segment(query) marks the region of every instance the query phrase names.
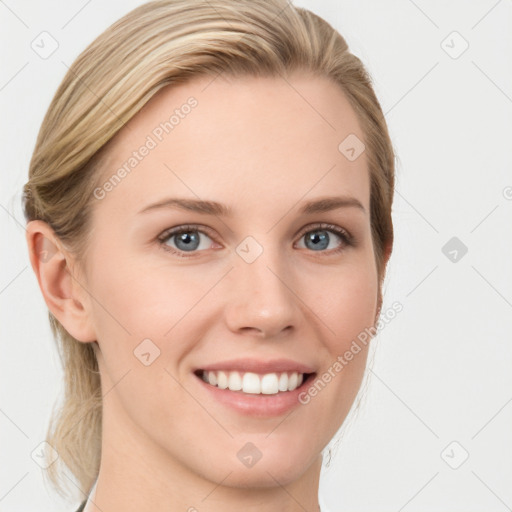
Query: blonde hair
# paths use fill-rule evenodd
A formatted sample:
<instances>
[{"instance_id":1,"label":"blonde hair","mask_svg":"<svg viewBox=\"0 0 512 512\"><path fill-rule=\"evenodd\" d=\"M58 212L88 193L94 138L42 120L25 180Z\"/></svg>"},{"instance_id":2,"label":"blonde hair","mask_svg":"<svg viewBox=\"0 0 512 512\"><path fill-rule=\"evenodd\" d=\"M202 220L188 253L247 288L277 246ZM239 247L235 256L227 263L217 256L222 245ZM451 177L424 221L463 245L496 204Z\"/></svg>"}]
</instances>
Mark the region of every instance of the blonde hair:
<instances>
[{"instance_id":1,"label":"blonde hair","mask_svg":"<svg viewBox=\"0 0 512 512\"><path fill-rule=\"evenodd\" d=\"M324 20L306 9L295 7L283 0L158 0L141 5L113 24L86 48L72 64L55 94L42 123L30 164L28 180L24 187L23 202L26 221L40 219L47 223L80 265L85 264L88 240L91 235L90 214L103 157L108 143L121 128L163 87L188 81L197 76L224 73L234 76L284 76L295 70L302 70L329 78L339 85L358 116L364 135L371 187L370 193L371 223L379 281L379 296L385 269L385 250L392 247L393 231L391 212L394 189L394 153L382 111L371 84L371 79L360 60L349 51L345 39ZM84 492L89 492L98 474L101 455L102 398L99 373L92 343L79 342L69 334L50 311L51 329L56 340L64 371L64 398L61 407L53 409L46 440L58 453L59 459L47 469L47 476L61 496L67 495L67 482L61 478L66 465Z\"/></svg>"}]
</instances>

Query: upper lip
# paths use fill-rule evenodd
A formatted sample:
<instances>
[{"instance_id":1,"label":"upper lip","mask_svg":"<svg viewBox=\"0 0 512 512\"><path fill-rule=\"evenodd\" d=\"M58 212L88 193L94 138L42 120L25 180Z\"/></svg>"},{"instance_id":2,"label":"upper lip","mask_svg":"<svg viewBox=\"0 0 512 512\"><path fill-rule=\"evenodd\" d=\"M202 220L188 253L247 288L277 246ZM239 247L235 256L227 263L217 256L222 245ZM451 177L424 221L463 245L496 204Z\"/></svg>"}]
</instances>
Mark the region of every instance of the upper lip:
<instances>
[{"instance_id":1,"label":"upper lip","mask_svg":"<svg viewBox=\"0 0 512 512\"><path fill-rule=\"evenodd\" d=\"M259 360L253 359L246 358L242 359L237 359L222 361L197 368L196 370L215 371L223 370L228 371L235 371L261 373L293 372L304 373L314 373L315 369L308 365L288 359Z\"/></svg>"}]
</instances>

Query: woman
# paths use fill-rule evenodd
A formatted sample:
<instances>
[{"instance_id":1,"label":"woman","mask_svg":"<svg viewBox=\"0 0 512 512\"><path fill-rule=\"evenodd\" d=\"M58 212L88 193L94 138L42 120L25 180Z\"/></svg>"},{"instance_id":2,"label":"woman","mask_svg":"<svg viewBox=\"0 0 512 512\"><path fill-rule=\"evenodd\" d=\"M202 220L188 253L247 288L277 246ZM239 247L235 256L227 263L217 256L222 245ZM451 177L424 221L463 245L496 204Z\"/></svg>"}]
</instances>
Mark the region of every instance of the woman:
<instances>
[{"instance_id":1,"label":"woman","mask_svg":"<svg viewBox=\"0 0 512 512\"><path fill-rule=\"evenodd\" d=\"M82 489L80 511L139 511L320 510L318 487L323 451L343 422L353 404L365 370L369 341L360 335L376 325L382 302L381 288L393 241L391 213L394 183L394 154L383 115L362 62L349 52L344 39L320 17L280 0L160 0L142 5L108 28L74 61L50 105L39 134L23 195L31 262L45 300L64 364L66 395L49 428L47 440L59 457L46 471L59 492L66 493L64 462Z\"/></svg>"}]
</instances>

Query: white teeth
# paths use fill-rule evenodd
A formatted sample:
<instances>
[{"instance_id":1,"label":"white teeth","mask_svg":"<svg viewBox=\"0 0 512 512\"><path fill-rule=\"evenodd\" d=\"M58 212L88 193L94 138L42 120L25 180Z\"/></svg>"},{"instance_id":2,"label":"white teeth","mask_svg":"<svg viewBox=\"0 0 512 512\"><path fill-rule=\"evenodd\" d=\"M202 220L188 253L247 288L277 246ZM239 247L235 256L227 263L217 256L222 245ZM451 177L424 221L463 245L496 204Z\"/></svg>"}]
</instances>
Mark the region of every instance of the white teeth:
<instances>
[{"instance_id":1,"label":"white teeth","mask_svg":"<svg viewBox=\"0 0 512 512\"><path fill-rule=\"evenodd\" d=\"M221 371L220 370L217 374L217 386L222 389L226 389L228 386L228 377L225 372Z\"/></svg>"},{"instance_id":2,"label":"white teeth","mask_svg":"<svg viewBox=\"0 0 512 512\"><path fill-rule=\"evenodd\" d=\"M239 373L240 372L231 372L230 371L229 376L228 388L233 391L237 391L242 390L242 379Z\"/></svg>"},{"instance_id":3,"label":"white teeth","mask_svg":"<svg viewBox=\"0 0 512 512\"><path fill-rule=\"evenodd\" d=\"M244 374L242 381L242 389L244 393L258 394L261 393L261 386L260 379L257 374L249 372Z\"/></svg>"},{"instance_id":4,"label":"white teeth","mask_svg":"<svg viewBox=\"0 0 512 512\"><path fill-rule=\"evenodd\" d=\"M303 381L303 374L297 372L285 373L270 373L262 375L251 372L241 373L237 371L203 371L202 375L202 379L206 382L221 389L228 389L232 391L242 391L249 394L276 394L279 392L292 391L301 385Z\"/></svg>"},{"instance_id":5,"label":"white teeth","mask_svg":"<svg viewBox=\"0 0 512 512\"><path fill-rule=\"evenodd\" d=\"M278 387L279 391L287 391L288 389L288 376L286 373L282 373L280 376L278 384Z\"/></svg>"},{"instance_id":6,"label":"white teeth","mask_svg":"<svg viewBox=\"0 0 512 512\"><path fill-rule=\"evenodd\" d=\"M279 392L278 385L278 379L277 374L273 373L264 375L261 381L261 392L264 394L275 394Z\"/></svg>"},{"instance_id":7,"label":"white teeth","mask_svg":"<svg viewBox=\"0 0 512 512\"><path fill-rule=\"evenodd\" d=\"M209 384L214 385L218 384L217 383L217 377L216 372L208 372L208 378Z\"/></svg>"},{"instance_id":8,"label":"white teeth","mask_svg":"<svg viewBox=\"0 0 512 512\"><path fill-rule=\"evenodd\" d=\"M297 373L295 372L293 373L292 373L288 380L288 391L290 391L296 388L297 387L298 377Z\"/></svg>"}]
</instances>

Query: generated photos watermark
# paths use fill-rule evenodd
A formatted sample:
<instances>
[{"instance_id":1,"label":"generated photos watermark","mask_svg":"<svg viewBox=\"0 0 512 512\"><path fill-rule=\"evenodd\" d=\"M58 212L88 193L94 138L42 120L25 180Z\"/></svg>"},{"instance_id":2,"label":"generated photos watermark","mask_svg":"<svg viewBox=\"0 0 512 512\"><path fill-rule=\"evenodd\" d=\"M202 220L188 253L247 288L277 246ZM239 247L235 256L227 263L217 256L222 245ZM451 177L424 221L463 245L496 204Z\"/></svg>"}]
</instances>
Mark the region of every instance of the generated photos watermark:
<instances>
[{"instance_id":1,"label":"generated photos watermark","mask_svg":"<svg viewBox=\"0 0 512 512\"><path fill-rule=\"evenodd\" d=\"M372 338L395 318L397 314L403 310L403 306L399 301L395 301L388 309L381 314L375 326L371 326L370 328L366 328L358 334L357 338L353 340L349 348L333 362L329 368L320 375L316 377L313 383L305 390L299 394L298 399L301 404L306 405L336 377L362 349L362 346L366 346Z\"/></svg>"},{"instance_id":2,"label":"generated photos watermark","mask_svg":"<svg viewBox=\"0 0 512 512\"><path fill-rule=\"evenodd\" d=\"M131 173L143 160L147 156L164 140L164 138L190 114L193 108L197 107L198 103L197 99L192 96L187 99L186 103L175 109L173 114L166 120L157 125L146 138L144 143L138 149L133 151L131 155L100 187L96 187L93 192L94 197L98 200L104 199L108 193L115 189L123 179Z\"/></svg>"}]
</instances>

